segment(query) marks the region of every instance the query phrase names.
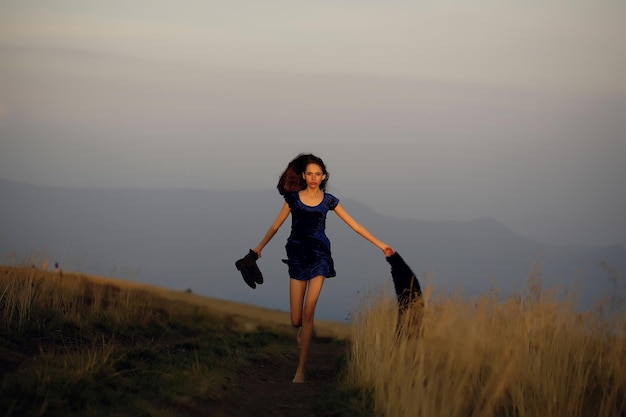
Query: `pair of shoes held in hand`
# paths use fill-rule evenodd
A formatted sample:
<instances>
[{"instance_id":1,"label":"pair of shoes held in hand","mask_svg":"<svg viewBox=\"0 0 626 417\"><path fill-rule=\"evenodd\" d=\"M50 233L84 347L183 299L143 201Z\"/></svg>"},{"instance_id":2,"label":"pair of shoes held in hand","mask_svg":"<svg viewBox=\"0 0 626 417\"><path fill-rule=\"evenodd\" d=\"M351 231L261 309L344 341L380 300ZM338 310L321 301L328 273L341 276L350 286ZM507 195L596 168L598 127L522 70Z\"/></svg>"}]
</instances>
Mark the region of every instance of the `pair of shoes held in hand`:
<instances>
[{"instance_id":1,"label":"pair of shoes held in hand","mask_svg":"<svg viewBox=\"0 0 626 417\"><path fill-rule=\"evenodd\" d=\"M258 259L257 253L250 249L248 253L242 258L235 262L236 269L240 271L244 280L247 285L253 289L255 289L257 284L263 284L263 277L261 272L256 263Z\"/></svg>"}]
</instances>

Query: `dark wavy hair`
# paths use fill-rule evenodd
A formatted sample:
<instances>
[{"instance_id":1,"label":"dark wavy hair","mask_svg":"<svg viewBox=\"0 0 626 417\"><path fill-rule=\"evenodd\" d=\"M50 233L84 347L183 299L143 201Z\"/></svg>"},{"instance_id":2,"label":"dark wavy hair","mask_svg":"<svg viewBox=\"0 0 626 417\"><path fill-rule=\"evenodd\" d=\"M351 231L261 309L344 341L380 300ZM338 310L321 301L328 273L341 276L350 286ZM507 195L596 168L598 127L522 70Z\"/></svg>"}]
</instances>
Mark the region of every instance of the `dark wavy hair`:
<instances>
[{"instance_id":1,"label":"dark wavy hair","mask_svg":"<svg viewBox=\"0 0 626 417\"><path fill-rule=\"evenodd\" d=\"M301 153L290 162L280 177L277 186L278 191L281 195L285 195L286 193L298 191L306 189L306 180L304 179L302 174L306 171L306 167L310 164L316 164L320 166L325 177L320 184L319 188L324 191L329 177L329 175L325 165L322 159L312 154L307 154Z\"/></svg>"}]
</instances>

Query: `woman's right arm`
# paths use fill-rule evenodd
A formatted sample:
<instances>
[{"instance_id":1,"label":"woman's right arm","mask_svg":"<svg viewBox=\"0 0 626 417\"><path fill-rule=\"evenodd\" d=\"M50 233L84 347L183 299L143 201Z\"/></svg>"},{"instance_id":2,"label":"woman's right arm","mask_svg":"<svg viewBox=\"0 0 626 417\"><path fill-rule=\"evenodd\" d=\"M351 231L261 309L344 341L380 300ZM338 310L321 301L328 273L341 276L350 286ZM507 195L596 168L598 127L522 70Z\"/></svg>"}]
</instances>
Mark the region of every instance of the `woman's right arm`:
<instances>
[{"instance_id":1,"label":"woman's right arm","mask_svg":"<svg viewBox=\"0 0 626 417\"><path fill-rule=\"evenodd\" d=\"M270 227L261 241L253 250L260 258L262 249L266 246L280 228L289 215L290 213L290 209L289 205L285 202L275 221Z\"/></svg>"}]
</instances>

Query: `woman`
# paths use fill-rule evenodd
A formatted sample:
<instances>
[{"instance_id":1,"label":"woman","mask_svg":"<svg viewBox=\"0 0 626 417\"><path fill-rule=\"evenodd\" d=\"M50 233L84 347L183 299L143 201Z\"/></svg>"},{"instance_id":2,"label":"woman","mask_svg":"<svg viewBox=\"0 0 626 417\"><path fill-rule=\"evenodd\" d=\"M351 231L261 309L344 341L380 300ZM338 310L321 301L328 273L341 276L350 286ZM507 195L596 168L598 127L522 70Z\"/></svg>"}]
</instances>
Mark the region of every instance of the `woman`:
<instances>
[{"instance_id":1,"label":"woman","mask_svg":"<svg viewBox=\"0 0 626 417\"><path fill-rule=\"evenodd\" d=\"M305 367L313 333L313 321L317 302L325 279L336 275L330 248L330 242L325 233L326 216L328 211L332 210L356 232L381 249L387 257L395 252L393 248L377 238L349 215L335 196L325 192L329 176L324 163L321 159L311 154L300 154L290 162L280 178L277 187L285 202L276 219L260 242L253 250L260 258L262 250L273 237L291 213L292 219L291 232L286 245L287 259L282 261L288 265L290 278L290 300L291 324L298 329L297 339L300 350L299 362L293 382L302 384L305 380Z\"/></svg>"}]
</instances>

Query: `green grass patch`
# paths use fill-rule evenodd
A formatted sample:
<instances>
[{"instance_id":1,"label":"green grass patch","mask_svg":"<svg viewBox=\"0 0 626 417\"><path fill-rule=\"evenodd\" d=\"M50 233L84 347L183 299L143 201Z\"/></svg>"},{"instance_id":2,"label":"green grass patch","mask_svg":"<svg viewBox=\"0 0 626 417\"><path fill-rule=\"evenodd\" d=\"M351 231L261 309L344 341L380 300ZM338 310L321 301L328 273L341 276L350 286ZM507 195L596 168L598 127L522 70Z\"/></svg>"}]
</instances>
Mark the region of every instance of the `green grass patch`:
<instances>
[{"instance_id":1,"label":"green grass patch","mask_svg":"<svg viewBox=\"0 0 626 417\"><path fill-rule=\"evenodd\" d=\"M5 268L0 276L0 317L2 324L0 331L0 409L5 417L20 416L176 416L195 415L197 405L219 399L236 380L238 370L270 352L284 351L293 345L293 336L269 329L246 333L240 331L227 321L213 315L205 308L167 300L143 290L96 284L80 277L54 276L33 269Z\"/></svg>"}]
</instances>

